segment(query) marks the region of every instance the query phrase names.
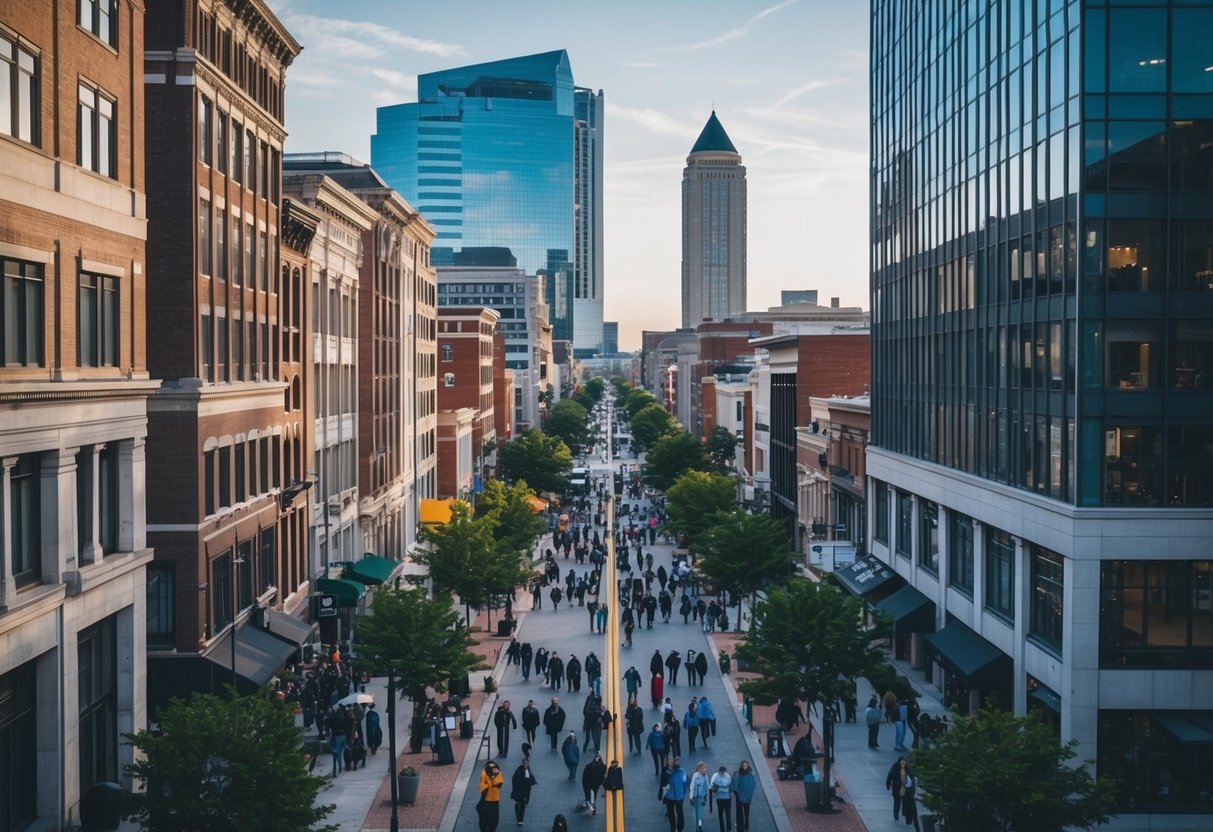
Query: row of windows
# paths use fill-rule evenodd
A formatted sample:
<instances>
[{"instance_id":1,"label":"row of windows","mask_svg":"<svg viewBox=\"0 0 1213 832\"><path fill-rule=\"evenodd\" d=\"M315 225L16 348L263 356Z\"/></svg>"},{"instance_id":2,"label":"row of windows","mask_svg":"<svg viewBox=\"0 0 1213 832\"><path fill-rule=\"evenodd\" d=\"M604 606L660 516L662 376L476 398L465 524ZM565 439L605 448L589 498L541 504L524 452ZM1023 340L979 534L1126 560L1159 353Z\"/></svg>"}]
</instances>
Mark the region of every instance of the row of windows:
<instances>
[{"instance_id":1,"label":"row of windows","mask_svg":"<svg viewBox=\"0 0 1213 832\"><path fill-rule=\"evenodd\" d=\"M231 30L219 26L214 15L199 5L195 22L198 50L208 60L230 78L262 107L281 123L283 116L283 103L282 86L273 72L254 57L253 52L262 52L257 47L250 51Z\"/></svg>"},{"instance_id":2,"label":"row of windows","mask_svg":"<svg viewBox=\"0 0 1213 832\"><path fill-rule=\"evenodd\" d=\"M0 295L0 318L3 322L3 337L0 341L0 366L43 366L45 333L43 264L0 257L0 266L3 272L3 291ZM80 367L116 367L119 363L120 305L120 279L112 276L81 272L78 279L77 328L77 360Z\"/></svg>"},{"instance_id":3,"label":"row of windows","mask_svg":"<svg viewBox=\"0 0 1213 832\"><path fill-rule=\"evenodd\" d=\"M302 478L302 461L300 440L267 435L252 439L238 441L205 451L203 455L203 506L206 517L282 487L283 482L292 483ZM285 448L285 469L282 463Z\"/></svg>"},{"instance_id":4,"label":"row of windows","mask_svg":"<svg viewBox=\"0 0 1213 832\"><path fill-rule=\"evenodd\" d=\"M280 152L263 140L259 141L252 129L244 129L238 120L214 106L209 98L203 96L199 98L197 121L197 144L199 161L213 166L218 173L228 175L230 181L241 184L259 197L269 199L275 206L279 200L279 188Z\"/></svg>"},{"instance_id":5,"label":"row of windows","mask_svg":"<svg viewBox=\"0 0 1213 832\"><path fill-rule=\"evenodd\" d=\"M246 286L269 292L270 262L269 240L266 231L255 232L252 222L241 223L238 217L231 216L230 236L228 230L228 213L221 208L212 213L210 200L200 198L198 212L198 252L199 270L202 274L210 275L223 282L231 280L233 286Z\"/></svg>"},{"instance_id":6,"label":"row of windows","mask_svg":"<svg viewBox=\"0 0 1213 832\"><path fill-rule=\"evenodd\" d=\"M225 314L202 314L199 323L201 372L200 377L208 383L226 383L232 381L277 379L281 354L275 355L278 327L262 322L235 320L229 321Z\"/></svg>"}]
</instances>

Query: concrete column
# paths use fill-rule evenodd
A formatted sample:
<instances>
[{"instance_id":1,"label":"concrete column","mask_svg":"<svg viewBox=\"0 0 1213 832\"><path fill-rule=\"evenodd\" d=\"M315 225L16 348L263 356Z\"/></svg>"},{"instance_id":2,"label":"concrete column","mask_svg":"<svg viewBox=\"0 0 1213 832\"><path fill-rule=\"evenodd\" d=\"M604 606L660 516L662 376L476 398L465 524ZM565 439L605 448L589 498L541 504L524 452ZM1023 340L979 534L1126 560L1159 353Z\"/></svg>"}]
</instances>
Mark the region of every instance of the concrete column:
<instances>
[{"instance_id":1,"label":"concrete column","mask_svg":"<svg viewBox=\"0 0 1213 832\"><path fill-rule=\"evenodd\" d=\"M66 573L78 570L78 538L76 504L76 480L77 468L75 457L78 448L72 447L42 454L41 480L42 542L42 575L44 583L53 584L61 583Z\"/></svg>"},{"instance_id":2,"label":"concrete column","mask_svg":"<svg viewBox=\"0 0 1213 832\"><path fill-rule=\"evenodd\" d=\"M146 441L144 436L136 436L131 439L122 441L119 445L119 542L119 550L125 552L137 551L147 547L146 534Z\"/></svg>"},{"instance_id":3,"label":"concrete column","mask_svg":"<svg viewBox=\"0 0 1213 832\"><path fill-rule=\"evenodd\" d=\"M134 592L132 596L132 604L118 612L116 621L117 639L116 661L117 665L117 730L120 737L127 733L135 733L146 727L146 628L135 624L146 620L146 592ZM133 791L137 785L126 771L126 766L134 763L134 747L129 743L121 740L118 745L118 765L119 781L125 789ZM135 585L142 587L145 583L140 580Z\"/></svg>"},{"instance_id":4,"label":"concrete column","mask_svg":"<svg viewBox=\"0 0 1213 832\"><path fill-rule=\"evenodd\" d=\"M90 504L87 508L88 528L79 529L80 541L80 556L82 565L99 562L104 554L100 541L99 492L100 483L99 468L99 458L103 445L95 444L89 447L89 467L87 471L77 471L77 477L85 477L89 485L86 496Z\"/></svg>"},{"instance_id":5,"label":"concrete column","mask_svg":"<svg viewBox=\"0 0 1213 832\"><path fill-rule=\"evenodd\" d=\"M65 819L64 789L67 779L72 778L78 783L78 757L72 759L65 746L64 704L65 682L62 672L64 648L61 640L60 647L45 652L35 660L35 688L37 697L35 751L38 771L46 776L37 777L35 808L40 818ZM70 723L77 724L76 716L70 716Z\"/></svg>"},{"instance_id":6,"label":"concrete column","mask_svg":"<svg viewBox=\"0 0 1213 832\"><path fill-rule=\"evenodd\" d=\"M1031 555L1030 548L1022 539L1015 537L1014 609L1015 613L1013 649L1012 703L1013 712L1021 715L1027 712L1027 687L1024 654L1026 641L1030 628L1031 576Z\"/></svg>"},{"instance_id":7,"label":"concrete column","mask_svg":"<svg viewBox=\"0 0 1213 832\"><path fill-rule=\"evenodd\" d=\"M16 587L12 569L12 553L8 551L11 532L11 472L17 461L16 457L0 458L0 541L4 541L0 548L0 556L0 605L5 609L11 609L16 603Z\"/></svg>"}]
</instances>

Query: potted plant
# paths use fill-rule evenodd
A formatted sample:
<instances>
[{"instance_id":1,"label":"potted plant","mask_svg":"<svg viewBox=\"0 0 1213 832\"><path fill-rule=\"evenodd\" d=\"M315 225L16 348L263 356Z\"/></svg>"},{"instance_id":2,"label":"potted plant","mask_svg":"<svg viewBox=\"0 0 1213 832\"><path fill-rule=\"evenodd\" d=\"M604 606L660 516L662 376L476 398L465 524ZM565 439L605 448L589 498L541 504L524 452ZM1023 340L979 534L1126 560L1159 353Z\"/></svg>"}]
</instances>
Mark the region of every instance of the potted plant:
<instances>
[{"instance_id":1,"label":"potted plant","mask_svg":"<svg viewBox=\"0 0 1213 832\"><path fill-rule=\"evenodd\" d=\"M401 803L412 804L416 801L420 783L419 773L413 766L405 766L398 771L397 782L398 801Z\"/></svg>"},{"instance_id":2,"label":"potted plant","mask_svg":"<svg viewBox=\"0 0 1213 832\"><path fill-rule=\"evenodd\" d=\"M495 681L491 675L484 677L485 693L493 693L497 691L498 687L496 680Z\"/></svg>"}]
</instances>

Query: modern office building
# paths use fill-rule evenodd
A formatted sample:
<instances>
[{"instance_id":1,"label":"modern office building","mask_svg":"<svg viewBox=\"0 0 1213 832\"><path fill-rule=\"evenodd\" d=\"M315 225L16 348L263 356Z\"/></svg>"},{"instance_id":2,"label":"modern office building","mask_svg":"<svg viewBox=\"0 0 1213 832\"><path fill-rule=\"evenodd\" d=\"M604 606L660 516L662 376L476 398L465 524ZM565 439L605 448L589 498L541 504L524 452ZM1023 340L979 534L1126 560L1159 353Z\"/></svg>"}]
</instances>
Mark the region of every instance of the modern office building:
<instances>
[{"instance_id":1,"label":"modern office building","mask_svg":"<svg viewBox=\"0 0 1213 832\"><path fill-rule=\"evenodd\" d=\"M615 321L609 321L603 323L603 347L602 352L604 355L613 356L619 352L619 345L618 336L619 324Z\"/></svg>"},{"instance_id":2,"label":"modern office building","mask_svg":"<svg viewBox=\"0 0 1213 832\"><path fill-rule=\"evenodd\" d=\"M147 567L152 559L145 519L148 400L159 384L149 379L145 322L147 283L164 277L148 265L144 141L144 4L123 4L119 22L101 11L107 4L0 3L0 381L0 829L65 829L78 823L80 800L95 784L112 781L133 787L124 767L134 761L133 748L121 735L147 728L145 654L147 625L154 611L147 603Z\"/></svg>"},{"instance_id":3,"label":"modern office building","mask_svg":"<svg viewBox=\"0 0 1213 832\"><path fill-rule=\"evenodd\" d=\"M925 625L906 619L904 642L911 658L964 711L990 698L1019 713L1037 708L1118 784L1119 829L1204 828L1213 812L1213 327L1213 88L1208 33L1213 30L1213 3L1002 2L925 4L878 0L872 4L871 101L872 440L866 474L870 548L930 604Z\"/></svg>"},{"instance_id":4,"label":"modern office building","mask_svg":"<svg viewBox=\"0 0 1213 832\"><path fill-rule=\"evenodd\" d=\"M706 320L720 321L744 313L746 308L746 233L747 211L746 171L741 157L713 111L687 158L682 185L682 328L693 328Z\"/></svg>"},{"instance_id":5,"label":"modern office building","mask_svg":"<svg viewBox=\"0 0 1213 832\"><path fill-rule=\"evenodd\" d=\"M376 134L371 137L372 165L434 225L438 234L432 254L435 266L479 265L456 256L464 249L506 248L524 273L543 275L555 339L579 339L579 349L601 351L602 291L602 93L575 87L567 52L560 50L419 75L417 102L378 108ZM575 322L579 308L588 316L580 330Z\"/></svg>"}]
</instances>

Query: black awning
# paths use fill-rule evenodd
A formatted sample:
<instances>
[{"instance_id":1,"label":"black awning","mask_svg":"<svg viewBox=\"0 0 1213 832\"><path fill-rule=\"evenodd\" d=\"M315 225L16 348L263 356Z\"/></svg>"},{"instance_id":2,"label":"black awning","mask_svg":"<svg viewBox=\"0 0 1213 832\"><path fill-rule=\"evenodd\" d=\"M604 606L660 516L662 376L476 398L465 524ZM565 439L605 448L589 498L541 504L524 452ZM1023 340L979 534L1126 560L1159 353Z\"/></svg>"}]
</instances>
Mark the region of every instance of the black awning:
<instances>
[{"instance_id":1,"label":"black awning","mask_svg":"<svg viewBox=\"0 0 1213 832\"><path fill-rule=\"evenodd\" d=\"M253 625L241 626L236 637L235 658L237 675L258 687L266 683L283 668L287 660L295 653L296 647ZM232 659L231 630L217 640L205 657L209 661L230 672Z\"/></svg>"},{"instance_id":2,"label":"black awning","mask_svg":"<svg viewBox=\"0 0 1213 832\"><path fill-rule=\"evenodd\" d=\"M936 608L934 602L914 587L909 585L903 587L884 600L875 605L875 609L887 615L893 622L895 631L901 633L931 633L935 631L936 621Z\"/></svg>"},{"instance_id":3,"label":"black awning","mask_svg":"<svg viewBox=\"0 0 1213 832\"><path fill-rule=\"evenodd\" d=\"M1047 687L1039 685L1029 692L1029 698L1033 700L1049 710L1057 714L1061 714L1061 700L1059 695Z\"/></svg>"},{"instance_id":4,"label":"black awning","mask_svg":"<svg viewBox=\"0 0 1213 832\"><path fill-rule=\"evenodd\" d=\"M932 658L960 679L969 689L1000 689L1009 688L1011 679L1012 663L1009 657L988 641L959 621L952 621L942 629L926 637L927 652Z\"/></svg>"},{"instance_id":5,"label":"black awning","mask_svg":"<svg viewBox=\"0 0 1213 832\"><path fill-rule=\"evenodd\" d=\"M1174 712L1155 712L1151 714L1152 720L1169 732L1180 743L1186 745L1206 745L1213 744L1213 726L1189 714Z\"/></svg>"},{"instance_id":6,"label":"black awning","mask_svg":"<svg viewBox=\"0 0 1213 832\"><path fill-rule=\"evenodd\" d=\"M860 558L854 563L834 572L833 575L844 588L852 594L861 597L867 596L878 589L900 579L892 568L870 553Z\"/></svg>"},{"instance_id":7,"label":"black awning","mask_svg":"<svg viewBox=\"0 0 1213 832\"><path fill-rule=\"evenodd\" d=\"M268 632L287 643L298 647L312 642L315 625L307 623L296 617L273 609L265 609L266 619L266 628Z\"/></svg>"}]
</instances>

